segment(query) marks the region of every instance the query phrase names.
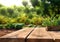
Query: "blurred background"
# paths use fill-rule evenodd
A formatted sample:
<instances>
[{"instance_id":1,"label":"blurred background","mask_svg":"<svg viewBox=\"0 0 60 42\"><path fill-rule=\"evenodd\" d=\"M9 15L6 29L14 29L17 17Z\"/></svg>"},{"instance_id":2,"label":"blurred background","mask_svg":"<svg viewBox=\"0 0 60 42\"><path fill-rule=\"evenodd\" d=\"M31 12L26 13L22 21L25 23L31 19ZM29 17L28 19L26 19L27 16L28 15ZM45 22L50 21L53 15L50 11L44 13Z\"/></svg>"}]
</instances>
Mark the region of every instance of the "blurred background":
<instances>
[{"instance_id":1,"label":"blurred background","mask_svg":"<svg viewBox=\"0 0 60 42\"><path fill-rule=\"evenodd\" d=\"M60 25L60 0L0 0L0 27L4 27L6 24L8 28L10 25L10 28L13 26L17 25L15 24L20 24L26 26L56 26ZM14 25L12 25L13 23Z\"/></svg>"}]
</instances>

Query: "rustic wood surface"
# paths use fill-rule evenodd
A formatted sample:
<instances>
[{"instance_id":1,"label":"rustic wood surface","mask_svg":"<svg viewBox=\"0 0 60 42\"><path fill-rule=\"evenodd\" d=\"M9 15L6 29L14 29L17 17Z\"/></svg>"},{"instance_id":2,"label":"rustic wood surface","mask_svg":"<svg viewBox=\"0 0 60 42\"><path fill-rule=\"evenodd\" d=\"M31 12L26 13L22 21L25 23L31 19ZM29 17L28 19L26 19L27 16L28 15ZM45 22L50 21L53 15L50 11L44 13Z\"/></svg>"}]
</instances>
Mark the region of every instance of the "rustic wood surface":
<instances>
[{"instance_id":1,"label":"rustic wood surface","mask_svg":"<svg viewBox=\"0 0 60 42\"><path fill-rule=\"evenodd\" d=\"M60 31L47 31L46 27L39 27L41 28L38 27L36 28L25 28L12 33L5 35L1 37L0 38L0 42L60 42Z\"/></svg>"},{"instance_id":2,"label":"rustic wood surface","mask_svg":"<svg viewBox=\"0 0 60 42\"><path fill-rule=\"evenodd\" d=\"M60 42L60 31L48 31L48 32L51 36L55 42Z\"/></svg>"},{"instance_id":3,"label":"rustic wood surface","mask_svg":"<svg viewBox=\"0 0 60 42\"><path fill-rule=\"evenodd\" d=\"M30 33L35 29L33 28L24 28L26 29L19 30L15 32L8 34L4 36L0 37L0 41L3 42L25 42L25 39L28 35Z\"/></svg>"},{"instance_id":4,"label":"rustic wood surface","mask_svg":"<svg viewBox=\"0 0 60 42\"><path fill-rule=\"evenodd\" d=\"M29 36L28 35L27 42L53 42L53 39L52 38L48 33L45 28L36 28Z\"/></svg>"}]
</instances>

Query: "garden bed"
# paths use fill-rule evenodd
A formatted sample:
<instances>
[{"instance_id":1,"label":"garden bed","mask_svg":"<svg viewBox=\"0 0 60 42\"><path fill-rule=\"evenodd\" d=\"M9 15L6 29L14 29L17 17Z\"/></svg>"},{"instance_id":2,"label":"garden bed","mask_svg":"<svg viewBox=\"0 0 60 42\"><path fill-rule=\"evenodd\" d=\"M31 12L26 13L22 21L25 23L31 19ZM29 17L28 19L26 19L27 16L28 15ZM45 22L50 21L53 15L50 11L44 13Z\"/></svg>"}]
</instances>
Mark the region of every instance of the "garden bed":
<instances>
[{"instance_id":1,"label":"garden bed","mask_svg":"<svg viewBox=\"0 0 60 42\"><path fill-rule=\"evenodd\" d=\"M48 26L47 29L49 31L60 31L60 25L58 26Z\"/></svg>"},{"instance_id":2,"label":"garden bed","mask_svg":"<svg viewBox=\"0 0 60 42\"><path fill-rule=\"evenodd\" d=\"M16 31L17 30L11 29L12 30L8 29L0 29L0 37L9 33Z\"/></svg>"},{"instance_id":3,"label":"garden bed","mask_svg":"<svg viewBox=\"0 0 60 42\"><path fill-rule=\"evenodd\" d=\"M0 24L0 37L9 33L19 30L23 28L24 24L20 23L10 23L3 25L4 24Z\"/></svg>"}]
</instances>

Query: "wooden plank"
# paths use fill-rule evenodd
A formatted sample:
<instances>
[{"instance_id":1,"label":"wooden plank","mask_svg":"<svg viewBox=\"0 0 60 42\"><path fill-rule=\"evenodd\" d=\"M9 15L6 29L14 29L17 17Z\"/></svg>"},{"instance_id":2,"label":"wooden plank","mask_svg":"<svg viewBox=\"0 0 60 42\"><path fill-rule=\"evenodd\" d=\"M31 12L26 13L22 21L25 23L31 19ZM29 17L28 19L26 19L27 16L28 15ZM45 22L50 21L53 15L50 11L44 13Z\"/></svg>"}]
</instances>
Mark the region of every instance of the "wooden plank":
<instances>
[{"instance_id":1,"label":"wooden plank","mask_svg":"<svg viewBox=\"0 0 60 42\"><path fill-rule=\"evenodd\" d=\"M60 42L60 31L49 31L49 33L51 36L51 38L52 36L55 42Z\"/></svg>"},{"instance_id":2,"label":"wooden plank","mask_svg":"<svg viewBox=\"0 0 60 42\"><path fill-rule=\"evenodd\" d=\"M30 34L26 40L28 42L53 42L53 39L52 38L48 33L45 28L35 28L37 29L33 29L35 30Z\"/></svg>"},{"instance_id":3,"label":"wooden plank","mask_svg":"<svg viewBox=\"0 0 60 42\"><path fill-rule=\"evenodd\" d=\"M8 34L4 36L0 37L0 41L3 42L25 42L25 39L28 35L30 33L35 29L33 28L24 28L26 29L19 30L15 32Z\"/></svg>"}]
</instances>

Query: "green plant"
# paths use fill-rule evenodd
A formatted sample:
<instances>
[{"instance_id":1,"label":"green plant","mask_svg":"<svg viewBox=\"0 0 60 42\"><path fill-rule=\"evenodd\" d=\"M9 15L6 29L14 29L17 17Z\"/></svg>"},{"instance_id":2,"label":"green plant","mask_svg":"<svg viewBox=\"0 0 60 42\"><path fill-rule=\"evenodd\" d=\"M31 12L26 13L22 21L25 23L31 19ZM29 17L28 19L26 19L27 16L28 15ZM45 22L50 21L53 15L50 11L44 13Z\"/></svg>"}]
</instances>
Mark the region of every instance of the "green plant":
<instances>
[{"instance_id":1,"label":"green plant","mask_svg":"<svg viewBox=\"0 0 60 42\"><path fill-rule=\"evenodd\" d=\"M5 25L5 28L8 29L15 29L15 25L13 23L9 23Z\"/></svg>"},{"instance_id":2,"label":"green plant","mask_svg":"<svg viewBox=\"0 0 60 42\"><path fill-rule=\"evenodd\" d=\"M42 26L51 26L51 22L49 17L47 18L45 18L42 23Z\"/></svg>"},{"instance_id":3,"label":"green plant","mask_svg":"<svg viewBox=\"0 0 60 42\"><path fill-rule=\"evenodd\" d=\"M27 25L31 24L31 22L29 18L27 18L25 22L25 25Z\"/></svg>"},{"instance_id":4,"label":"green plant","mask_svg":"<svg viewBox=\"0 0 60 42\"><path fill-rule=\"evenodd\" d=\"M34 25L33 24L29 24L28 27L33 27Z\"/></svg>"},{"instance_id":5,"label":"green plant","mask_svg":"<svg viewBox=\"0 0 60 42\"><path fill-rule=\"evenodd\" d=\"M15 29L18 29L16 30L21 29L22 29L24 25L24 23L16 23L15 25Z\"/></svg>"},{"instance_id":6,"label":"green plant","mask_svg":"<svg viewBox=\"0 0 60 42\"><path fill-rule=\"evenodd\" d=\"M3 29L3 25L0 25L0 29Z\"/></svg>"},{"instance_id":7,"label":"green plant","mask_svg":"<svg viewBox=\"0 0 60 42\"><path fill-rule=\"evenodd\" d=\"M34 17L31 19L31 23L35 25L41 25L43 20L43 17L41 17L37 16L39 17Z\"/></svg>"},{"instance_id":8,"label":"green plant","mask_svg":"<svg viewBox=\"0 0 60 42\"><path fill-rule=\"evenodd\" d=\"M58 24L59 26L60 24L60 15L57 20Z\"/></svg>"},{"instance_id":9,"label":"green plant","mask_svg":"<svg viewBox=\"0 0 60 42\"><path fill-rule=\"evenodd\" d=\"M42 24L42 26L56 26L60 25L60 19L57 19L55 16L52 20L52 18L45 18Z\"/></svg>"},{"instance_id":10,"label":"green plant","mask_svg":"<svg viewBox=\"0 0 60 42\"><path fill-rule=\"evenodd\" d=\"M42 24L42 26L50 26L52 24L50 23L52 22L48 21L45 20Z\"/></svg>"},{"instance_id":11,"label":"green plant","mask_svg":"<svg viewBox=\"0 0 60 42\"><path fill-rule=\"evenodd\" d=\"M51 21L51 26L58 26L59 24L58 23L58 19L54 19L52 20Z\"/></svg>"}]
</instances>

